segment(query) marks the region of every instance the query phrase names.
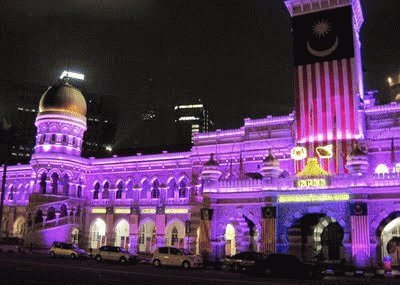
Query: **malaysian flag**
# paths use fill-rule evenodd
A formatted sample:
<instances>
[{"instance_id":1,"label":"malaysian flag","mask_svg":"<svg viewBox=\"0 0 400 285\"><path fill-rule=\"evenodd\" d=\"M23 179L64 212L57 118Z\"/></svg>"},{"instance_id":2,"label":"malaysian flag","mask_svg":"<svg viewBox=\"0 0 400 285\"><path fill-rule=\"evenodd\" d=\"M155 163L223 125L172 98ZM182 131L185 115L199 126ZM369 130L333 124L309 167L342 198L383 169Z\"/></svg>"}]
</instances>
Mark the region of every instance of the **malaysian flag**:
<instances>
[{"instance_id":1,"label":"malaysian flag","mask_svg":"<svg viewBox=\"0 0 400 285\"><path fill-rule=\"evenodd\" d=\"M351 146L351 142L358 133L358 117L357 108L358 104L356 79L355 78L355 66L352 21L352 11L350 6L349 6L293 17L294 54L295 66L295 88L296 92L295 103L297 126L296 136L298 142L304 144L308 149L308 153L313 157L315 147L327 144L333 144L336 152L331 160L323 162L324 167L334 173L345 172L344 166L347 153Z\"/></svg>"}]
</instances>

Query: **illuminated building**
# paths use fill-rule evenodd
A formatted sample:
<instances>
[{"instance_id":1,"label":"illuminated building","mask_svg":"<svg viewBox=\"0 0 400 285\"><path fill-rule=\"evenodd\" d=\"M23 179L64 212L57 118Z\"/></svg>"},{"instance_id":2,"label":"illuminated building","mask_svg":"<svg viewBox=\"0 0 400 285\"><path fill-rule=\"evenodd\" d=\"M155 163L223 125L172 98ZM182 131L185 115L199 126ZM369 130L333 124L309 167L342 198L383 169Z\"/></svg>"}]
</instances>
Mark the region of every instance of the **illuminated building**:
<instances>
[{"instance_id":1,"label":"illuminated building","mask_svg":"<svg viewBox=\"0 0 400 285\"><path fill-rule=\"evenodd\" d=\"M80 156L87 123L85 101L80 91L63 82L54 86L43 95L36 120L37 131L35 152L29 164L10 167L7 176L5 211L2 231L9 235L24 236L27 243L48 247L54 240L73 241L86 248L109 244L126 246L131 252L152 252L157 246L170 245L189 248L196 253L208 251L213 258L248 250L294 254L306 261L313 260L317 255L331 262L337 262L343 259L361 265L381 262L386 255L392 256L392 264L397 264L398 239L400 230L400 151L397 146L400 138L400 105L395 102L377 106L368 94L363 100L359 32L363 19L359 1L289 0L286 4L293 19L295 42L296 112L285 116L270 116L260 119L245 119L242 128L194 134L191 151L106 158L84 158ZM244 178L243 173L259 173L262 179ZM297 33L306 21L312 29L307 33ZM341 30L334 30L339 18ZM186 221L190 221L190 229L185 229Z\"/></svg>"},{"instance_id":2,"label":"illuminated building","mask_svg":"<svg viewBox=\"0 0 400 285\"><path fill-rule=\"evenodd\" d=\"M175 116L175 124L177 127L177 144L188 145L193 143L192 137L196 133L201 132L206 132L211 131L212 123L209 118L209 114L207 106L199 100L199 102L192 104L183 104L174 106Z\"/></svg>"}]
</instances>

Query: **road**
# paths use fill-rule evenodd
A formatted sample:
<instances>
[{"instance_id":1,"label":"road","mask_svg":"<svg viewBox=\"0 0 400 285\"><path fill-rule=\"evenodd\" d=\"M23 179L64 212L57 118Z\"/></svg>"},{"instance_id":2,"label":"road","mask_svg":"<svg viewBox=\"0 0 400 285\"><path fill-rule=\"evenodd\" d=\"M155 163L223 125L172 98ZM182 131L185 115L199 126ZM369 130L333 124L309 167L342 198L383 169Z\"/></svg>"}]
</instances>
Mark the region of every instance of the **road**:
<instances>
[{"instance_id":1,"label":"road","mask_svg":"<svg viewBox=\"0 0 400 285\"><path fill-rule=\"evenodd\" d=\"M332 278L324 280L301 280L253 279L239 273L235 273L223 270L203 269L195 269L185 270L178 268L154 268L153 266L145 264L129 265L122 265L110 263L103 263L99 264L91 260L72 260L60 258L54 259L42 254L30 254L0 253L0 284L85 284L150 284L175 285L182 284L199 285L228 284L232 285L241 284L261 284L265 285L274 284L284 285L289 284L305 285L308 284L317 285L322 284L327 285L348 284L353 285L366 284L371 285L396 284L400 284L399 280L383 280L360 278Z\"/></svg>"}]
</instances>

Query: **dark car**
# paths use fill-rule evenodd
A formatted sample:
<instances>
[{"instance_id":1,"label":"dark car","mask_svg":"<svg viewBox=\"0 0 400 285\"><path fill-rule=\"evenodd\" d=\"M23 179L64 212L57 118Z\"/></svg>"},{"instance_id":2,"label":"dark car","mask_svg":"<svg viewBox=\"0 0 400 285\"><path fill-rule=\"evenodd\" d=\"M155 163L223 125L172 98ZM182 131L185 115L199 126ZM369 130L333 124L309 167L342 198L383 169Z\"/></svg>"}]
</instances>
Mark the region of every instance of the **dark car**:
<instances>
[{"instance_id":1,"label":"dark car","mask_svg":"<svg viewBox=\"0 0 400 285\"><path fill-rule=\"evenodd\" d=\"M227 257L224 261L224 266L229 269L236 272L238 271L245 270L249 267L254 265L257 260L264 259L266 258L266 255L262 253L256 252L241 252L237 254L229 257Z\"/></svg>"},{"instance_id":2,"label":"dark car","mask_svg":"<svg viewBox=\"0 0 400 285\"><path fill-rule=\"evenodd\" d=\"M301 262L297 257L293 255L283 254L272 254L263 259L257 260L253 266L249 267L248 271L250 275L262 277L277 277L286 278L307 279L316 278L320 277L320 275L318 267L314 265Z\"/></svg>"},{"instance_id":3,"label":"dark car","mask_svg":"<svg viewBox=\"0 0 400 285\"><path fill-rule=\"evenodd\" d=\"M2 237L4 238L0 238L0 251L11 252L25 252L24 243L23 239L22 239L15 237Z\"/></svg>"}]
</instances>

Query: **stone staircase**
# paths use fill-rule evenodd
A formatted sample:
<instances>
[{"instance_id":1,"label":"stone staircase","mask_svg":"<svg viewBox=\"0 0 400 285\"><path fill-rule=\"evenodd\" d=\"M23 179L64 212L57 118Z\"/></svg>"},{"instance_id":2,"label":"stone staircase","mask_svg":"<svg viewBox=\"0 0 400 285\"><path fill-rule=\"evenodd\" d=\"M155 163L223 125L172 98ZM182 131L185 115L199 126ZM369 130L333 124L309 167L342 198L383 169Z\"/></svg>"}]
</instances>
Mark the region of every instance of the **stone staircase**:
<instances>
[{"instance_id":1,"label":"stone staircase","mask_svg":"<svg viewBox=\"0 0 400 285\"><path fill-rule=\"evenodd\" d=\"M31 213L31 220L28 224L24 240L25 245L34 247L35 248L49 248L54 241L71 242L72 238L72 232L75 228L80 229L81 221L81 214L79 209L83 207L83 200L76 198L67 196L35 194L30 197L28 208L28 212Z\"/></svg>"}]
</instances>

